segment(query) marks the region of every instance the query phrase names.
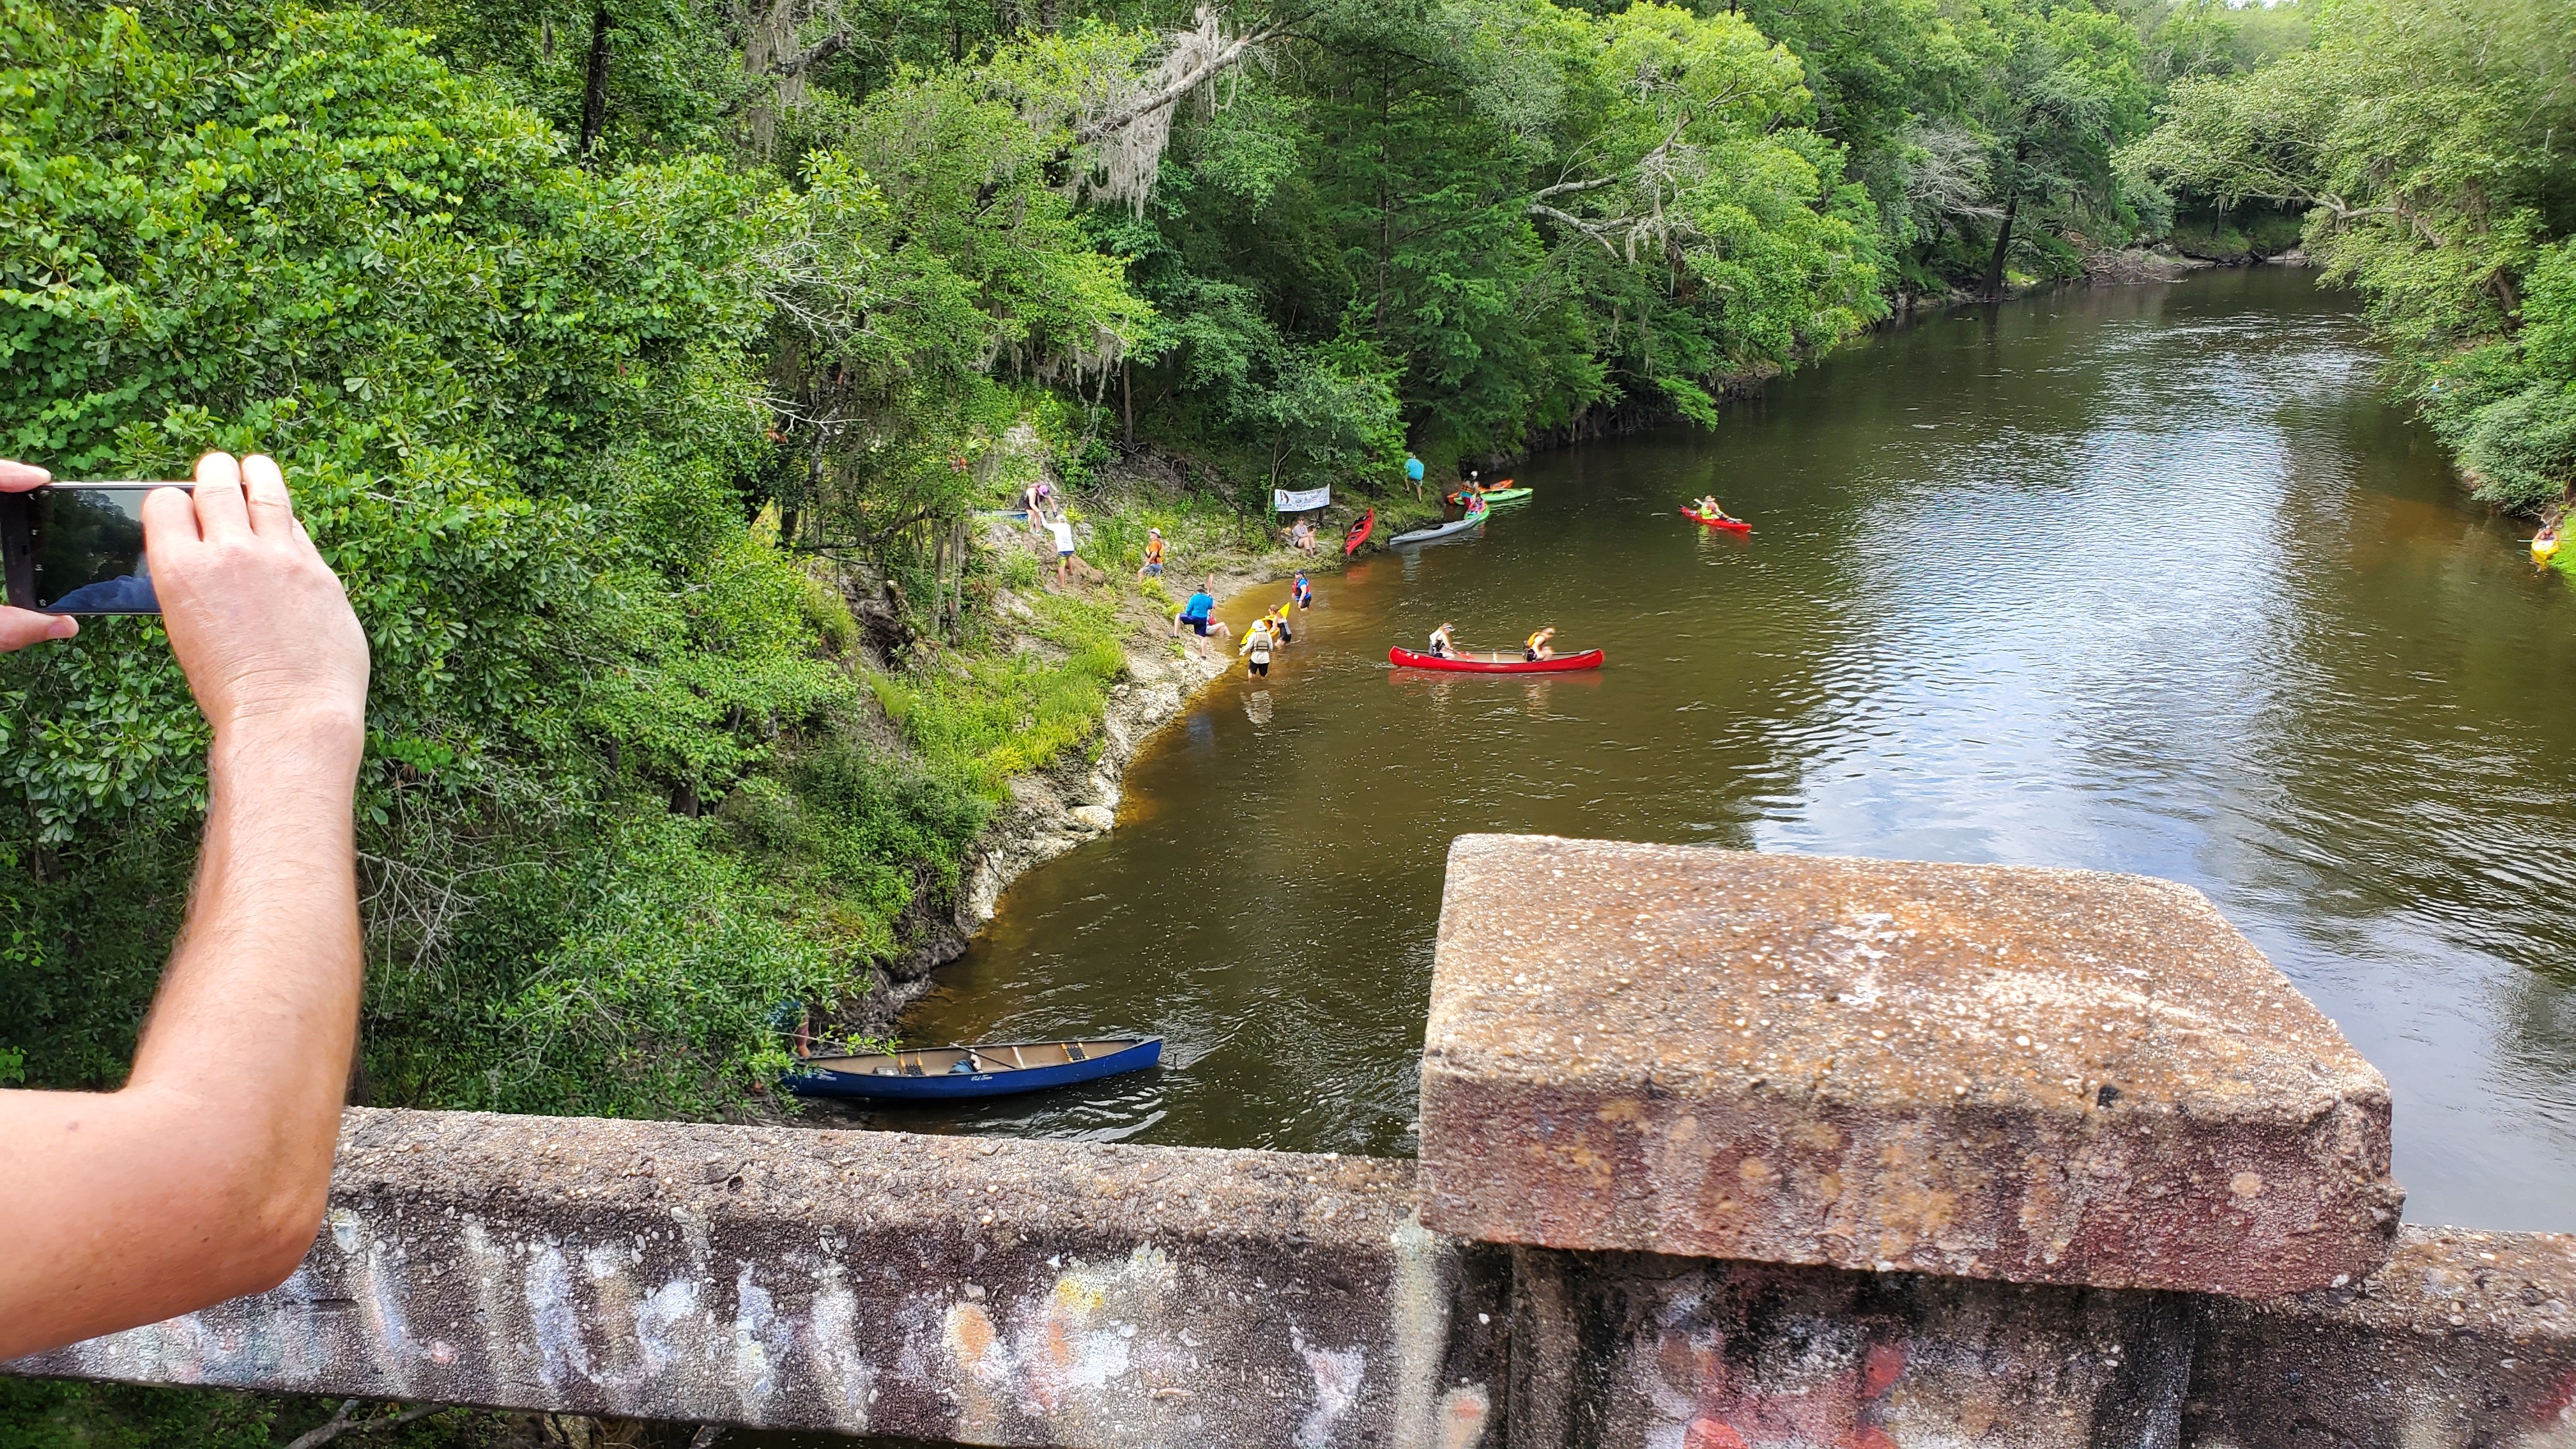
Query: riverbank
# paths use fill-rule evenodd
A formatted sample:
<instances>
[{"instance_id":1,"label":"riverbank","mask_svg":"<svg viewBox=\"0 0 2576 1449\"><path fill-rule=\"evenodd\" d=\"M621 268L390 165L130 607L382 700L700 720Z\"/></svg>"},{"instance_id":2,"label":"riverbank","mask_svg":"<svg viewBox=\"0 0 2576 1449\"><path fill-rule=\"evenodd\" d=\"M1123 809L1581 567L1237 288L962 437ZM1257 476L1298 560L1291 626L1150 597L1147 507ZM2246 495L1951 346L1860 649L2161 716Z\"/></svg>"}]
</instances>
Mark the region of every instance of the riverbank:
<instances>
[{"instance_id":1,"label":"riverbank","mask_svg":"<svg viewBox=\"0 0 2576 1449\"><path fill-rule=\"evenodd\" d=\"M1236 663L1232 640L1197 641L1172 629L1172 618L1188 594L1208 581L1222 613L1246 592L1279 583L1303 568L1320 578L1345 568L1339 541L1347 524L1372 507L1379 518L1365 557L1396 531L1440 515L1437 500L1361 499L1326 510L1312 556L1285 547L1268 517L1255 523L1189 492L1173 461L1149 453L1105 470L1089 489L1070 495L1081 569L1059 585L1053 546L1016 515L979 518L968 573L991 584L991 596L966 644L951 648L927 641L908 659L882 649L866 664L882 680L877 737L888 750L914 754L901 701L908 681L965 676L1003 660L1057 664L1105 639L1115 642L1117 666L1091 717L1076 722L1060 745L1003 781L991 816L965 852L954 883L924 878L897 925L898 950L881 958L826 1025L834 1036L889 1033L897 1016L931 987L935 970L958 957L994 914L999 898L1026 872L1116 828L1126 768L1144 742ZM1135 576L1149 529L1161 528L1168 550L1162 580ZM1052 463L1041 463L1050 482L1064 486ZM1087 615L1072 633L1063 622L1072 613Z\"/></svg>"}]
</instances>

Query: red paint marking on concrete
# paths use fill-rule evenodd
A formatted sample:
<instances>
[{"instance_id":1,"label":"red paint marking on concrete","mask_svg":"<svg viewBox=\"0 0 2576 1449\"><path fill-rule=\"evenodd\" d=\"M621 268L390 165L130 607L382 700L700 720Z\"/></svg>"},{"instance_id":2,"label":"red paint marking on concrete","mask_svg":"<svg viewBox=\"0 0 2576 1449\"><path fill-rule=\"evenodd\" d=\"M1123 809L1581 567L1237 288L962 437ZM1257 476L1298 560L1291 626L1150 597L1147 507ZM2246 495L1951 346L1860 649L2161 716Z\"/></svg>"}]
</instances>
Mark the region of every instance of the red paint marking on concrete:
<instances>
[{"instance_id":1,"label":"red paint marking on concrete","mask_svg":"<svg viewBox=\"0 0 2576 1449\"><path fill-rule=\"evenodd\" d=\"M1869 1345L1864 1360L1861 1391L1863 1398L1872 1400L1882 1397L1893 1385L1904 1369L1908 1350L1903 1342L1882 1341Z\"/></svg>"},{"instance_id":2,"label":"red paint marking on concrete","mask_svg":"<svg viewBox=\"0 0 2576 1449\"><path fill-rule=\"evenodd\" d=\"M1724 1422L1704 1417L1692 1419L1686 1431L1683 1449L1749 1449L1747 1442L1741 1434Z\"/></svg>"}]
</instances>

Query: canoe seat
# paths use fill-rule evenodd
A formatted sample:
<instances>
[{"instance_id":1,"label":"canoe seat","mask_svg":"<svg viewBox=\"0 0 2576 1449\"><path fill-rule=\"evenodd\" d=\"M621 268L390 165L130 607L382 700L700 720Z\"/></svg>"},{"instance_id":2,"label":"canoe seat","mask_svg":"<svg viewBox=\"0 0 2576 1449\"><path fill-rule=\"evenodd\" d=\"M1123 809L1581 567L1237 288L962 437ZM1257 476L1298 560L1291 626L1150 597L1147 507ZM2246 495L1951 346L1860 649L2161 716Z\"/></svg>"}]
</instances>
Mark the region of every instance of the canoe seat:
<instances>
[{"instance_id":1,"label":"canoe seat","mask_svg":"<svg viewBox=\"0 0 2576 1449\"><path fill-rule=\"evenodd\" d=\"M924 1076L925 1072L920 1064L916 1062L905 1066L901 1075L916 1077Z\"/></svg>"},{"instance_id":2,"label":"canoe seat","mask_svg":"<svg viewBox=\"0 0 2576 1449\"><path fill-rule=\"evenodd\" d=\"M1066 1044L1064 1049L1070 1062L1079 1062L1087 1060L1087 1055L1080 1044Z\"/></svg>"}]
</instances>

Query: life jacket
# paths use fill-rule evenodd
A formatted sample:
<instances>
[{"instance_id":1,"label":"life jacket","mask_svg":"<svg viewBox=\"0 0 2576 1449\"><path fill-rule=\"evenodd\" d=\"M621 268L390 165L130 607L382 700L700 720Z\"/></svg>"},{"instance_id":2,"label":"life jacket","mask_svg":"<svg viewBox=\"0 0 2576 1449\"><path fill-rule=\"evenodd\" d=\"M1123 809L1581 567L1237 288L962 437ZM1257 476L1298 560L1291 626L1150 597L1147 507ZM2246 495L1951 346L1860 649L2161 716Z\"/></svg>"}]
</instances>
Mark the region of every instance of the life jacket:
<instances>
[{"instance_id":1,"label":"life jacket","mask_svg":"<svg viewBox=\"0 0 2576 1449\"><path fill-rule=\"evenodd\" d=\"M1249 658L1254 664L1267 665L1271 660L1273 637L1269 630L1256 628L1249 639Z\"/></svg>"},{"instance_id":2,"label":"life jacket","mask_svg":"<svg viewBox=\"0 0 2576 1449\"><path fill-rule=\"evenodd\" d=\"M1158 537L1149 538L1145 551L1145 557L1148 562L1160 562L1164 555L1164 541Z\"/></svg>"}]
</instances>

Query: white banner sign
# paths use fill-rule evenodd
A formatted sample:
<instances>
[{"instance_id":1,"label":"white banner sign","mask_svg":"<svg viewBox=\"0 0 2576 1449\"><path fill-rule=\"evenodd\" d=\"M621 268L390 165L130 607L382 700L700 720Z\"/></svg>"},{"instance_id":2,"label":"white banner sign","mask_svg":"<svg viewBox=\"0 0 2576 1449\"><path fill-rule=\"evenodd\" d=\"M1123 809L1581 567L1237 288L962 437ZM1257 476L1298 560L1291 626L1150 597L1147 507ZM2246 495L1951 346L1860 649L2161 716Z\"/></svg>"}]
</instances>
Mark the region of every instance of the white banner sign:
<instances>
[{"instance_id":1,"label":"white banner sign","mask_svg":"<svg viewBox=\"0 0 2576 1449\"><path fill-rule=\"evenodd\" d=\"M1326 507L1330 501L1330 485L1324 487L1295 491L1283 489L1274 490L1275 512L1302 512Z\"/></svg>"}]
</instances>

